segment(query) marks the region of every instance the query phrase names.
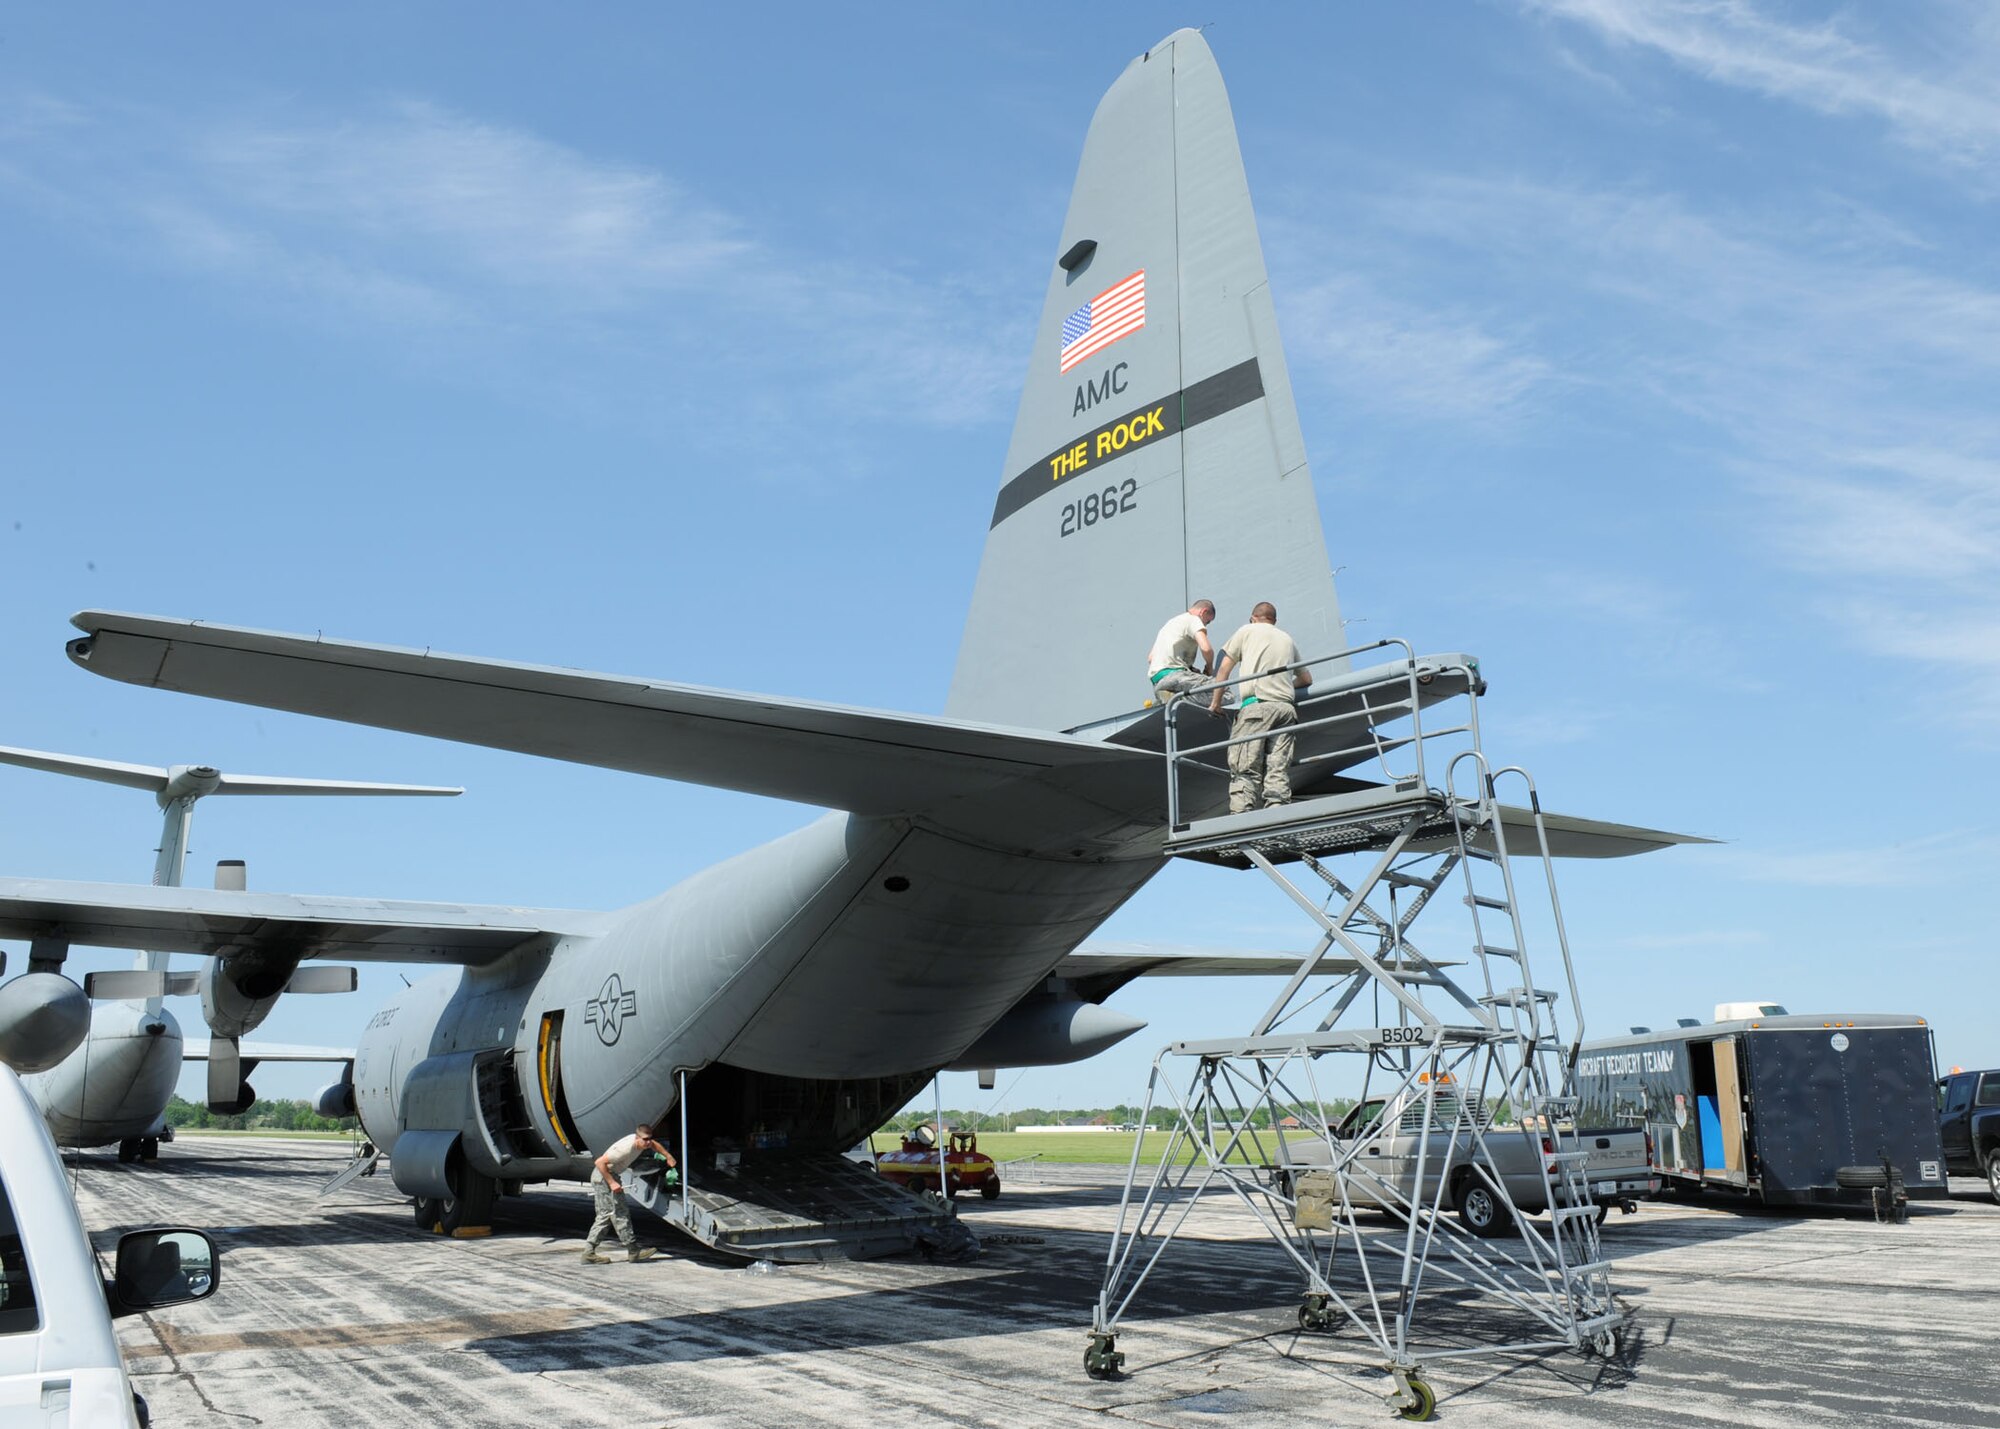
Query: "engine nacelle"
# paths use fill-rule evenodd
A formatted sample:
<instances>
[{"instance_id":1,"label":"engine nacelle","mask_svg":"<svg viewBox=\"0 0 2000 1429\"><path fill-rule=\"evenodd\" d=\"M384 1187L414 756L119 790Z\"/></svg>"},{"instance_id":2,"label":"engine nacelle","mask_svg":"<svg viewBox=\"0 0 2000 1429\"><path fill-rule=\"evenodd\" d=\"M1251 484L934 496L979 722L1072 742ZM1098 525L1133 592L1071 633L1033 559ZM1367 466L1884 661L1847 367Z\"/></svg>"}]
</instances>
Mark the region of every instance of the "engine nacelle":
<instances>
[{"instance_id":1,"label":"engine nacelle","mask_svg":"<svg viewBox=\"0 0 2000 1429\"><path fill-rule=\"evenodd\" d=\"M200 993L205 1020L211 1032L216 1036L242 1037L263 1023L299 965L299 956L254 949L243 953L208 960L200 972Z\"/></svg>"},{"instance_id":2,"label":"engine nacelle","mask_svg":"<svg viewBox=\"0 0 2000 1429\"><path fill-rule=\"evenodd\" d=\"M253 1087L246 1079L239 1083L236 1096L233 1100L225 1102L209 1101L209 1109L213 1112L225 1115L235 1115L247 1112L255 1105L257 1098Z\"/></svg>"},{"instance_id":3,"label":"engine nacelle","mask_svg":"<svg viewBox=\"0 0 2000 1429\"><path fill-rule=\"evenodd\" d=\"M55 972L29 972L0 985L0 1060L21 1074L41 1072L57 1066L81 1045L89 1029L91 1018L90 1000L78 984Z\"/></svg>"},{"instance_id":4,"label":"engine nacelle","mask_svg":"<svg viewBox=\"0 0 2000 1429\"><path fill-rule=\"evenodd\" d=\"M321 1089L317 1094L314 1105L315 1111L319 1116L335 1118L356 1116L355 1089L351 1080L344 1079Z\"/></svg>"},{"instance_id":5,"label":"engine nacelle","mask_svg":"<svg viewBox=\"0 0 2000 1429\"><path fill-rule=\"evenodd\" d=\"M1061 1065L1083 1060L1131 1035L1146 1025L1143 1020L1068 996L1033 995L1013 1007L947 1069L956 1070Z\"/></svg>"}]
</instances>

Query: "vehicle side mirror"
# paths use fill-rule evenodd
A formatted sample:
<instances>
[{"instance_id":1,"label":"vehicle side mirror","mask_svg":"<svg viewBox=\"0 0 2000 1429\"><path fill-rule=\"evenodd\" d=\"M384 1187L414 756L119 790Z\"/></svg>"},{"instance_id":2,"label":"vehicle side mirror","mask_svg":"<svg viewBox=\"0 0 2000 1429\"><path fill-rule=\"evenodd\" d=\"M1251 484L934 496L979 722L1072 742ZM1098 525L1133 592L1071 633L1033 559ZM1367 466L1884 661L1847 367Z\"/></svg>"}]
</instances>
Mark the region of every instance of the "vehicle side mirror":
<instances>
[{"instance_id":1,"label":"vehicle side mirror","mask_svg":"<svg viewBox=\"0 0 2000 1429\"><path fill-rule=\"evenodd\" d=\"M206 1298L213 1294L219 1282L219 1254L207 1234L186 1228L164 1228L127 1233L118 1242L111 1298L114 1315L138 1313Z\"/></svg>"}]
</instances>

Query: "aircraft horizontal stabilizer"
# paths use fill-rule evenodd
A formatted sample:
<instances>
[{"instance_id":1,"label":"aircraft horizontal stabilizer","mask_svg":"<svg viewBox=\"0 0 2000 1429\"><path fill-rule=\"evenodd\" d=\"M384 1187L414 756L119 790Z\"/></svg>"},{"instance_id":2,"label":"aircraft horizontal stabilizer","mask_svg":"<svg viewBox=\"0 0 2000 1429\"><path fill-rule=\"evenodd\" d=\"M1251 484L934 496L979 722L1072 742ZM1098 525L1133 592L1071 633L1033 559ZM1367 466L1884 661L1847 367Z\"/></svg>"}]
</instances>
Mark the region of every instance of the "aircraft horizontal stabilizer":
<instances>
[{"instance_id":1,"label":"aircraft horizontal stabilizer","mask_svg":"<svg viewBox=\"0 0 2000 1429\"><path fill-rule=\"evenodd\" d=\"M531 938L599 933L614 915L594 912L225 891L0 877L0 938L224 956L268 946L305 957L337 957L379 962L478 966L493 962Z\"/></svg>"},{"instance_id":2,"label":"aircraft horizontal stabilizer","mask_svg":"<svg viewBox=\"0 0 2000 1429\"><path fill-rule=\"evenodd\" d=\"M288 795L455 796L464 792L460 787L228 774L198 766L157 767L35 750L0 746L0 763L143 789L164 800L192 793L196 798L215 794Z\"/></svg>"},{"instance_id":3,"label":"aircraft horizontal stabilizer","mask_svg":"<svg viewBox=\"0 0 2000 1429\"><path fill-rule=\"evenodd\" d=\"M1296 972L1306 950L1287 953L1224 948L1126 942L1085 944L1062 959L1053 975L1069 981L1086 1001L1100 1001L1140 976L1214 977L1225 976L1285 976ZM1332 955L1322 959L1317 971L1331 975L1354 973L1360 966L1351 959Z\"/></svg>"},{"instance_id":4,"label":"aircraft horizontal stabilizer","mask_svg":"<svg viewBox=\"0 0 2000 1429\"><path fill-rule=\"evenodd\" d=\"M1676 845L1711 844L1719 841L1711 838L1573 816L1543 812L1551 856L1571 858L1610 858L1630 856ZM1537 856L1532 809L1503 805L1499 811L1507 836L1509 854L1515 857ZM1448 838L1412 841L1412 849L1427 850L1444 847ZM1482 835L1473 841L1490 852L1491 835Z\"/></svg>"},{"instance_id":5,"label":"aircraft horizontal stabilizer","mask_svg":"<svg viewBox=\"0 0 2000 1429\"><path fill-rule=\"evenodd\" d=\"M88 670L122 681L874 815L909 814L1054 770L1128 766L1151 771L1153 755L1065 735L738 693L625 677L125 614L84 612L72 619L86 634L67 646L72 659Z\"/></svg>"}]
</instances>

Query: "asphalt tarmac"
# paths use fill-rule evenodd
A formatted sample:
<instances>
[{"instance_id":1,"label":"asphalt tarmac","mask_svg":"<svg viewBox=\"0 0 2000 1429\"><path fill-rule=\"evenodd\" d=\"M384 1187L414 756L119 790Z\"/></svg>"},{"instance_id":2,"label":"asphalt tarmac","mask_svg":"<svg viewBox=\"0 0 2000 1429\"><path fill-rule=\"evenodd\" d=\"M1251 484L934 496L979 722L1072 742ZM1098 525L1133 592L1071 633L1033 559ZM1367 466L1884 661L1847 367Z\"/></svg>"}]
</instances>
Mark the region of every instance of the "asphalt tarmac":
<instances>
[{"instance_id":1,"label":"asphalt tarmac","mask_svg":"<svg viewBox=\"0 0 2000 1429\"><path fill-rule=\"evenodd\" d=\"M998 1201L967 1200L962 1214L987 1244L978 1261L957 1266L904 1257L860 1264L753 1269L695 1246L640 1214L641 1237L663 1250L652 1262L586 1267L577 1260L591 1205L583 1187L538 1188L503 1203L491 1238L453 1241L420 1231L384 1172L323 1200L315 1192L346 1158L341 1144L193 1138L165 1147L156 1168L121 1166L108 1154L76 1158L79 1205L101 1247L123 1228L171 1222L207 1229L224 1249L221 1287L212 1300L118 1322L132 1377L159 1426L898 1425L907 1423L1212 1425L1388 1424L1388 1380L1358 1334L1300 1335L1295 1284L1246 1216L1223 1211L1196 1222L1199 1239L1175 1243L1120 1334L1127 1375L1114 1383L1087 1379L1081 1360L1123 1168L1051 1167L1015 1179ZM1621 1351L1609 1361L1569 1352L1434 1362L1425 1373L1438 1392L1440 1424L1832 1425L2000 1423L2000 1212L1977 1182L1959 1181L1950 1201L1919 1203L1904 1227L1833 1214L1797 1216L1661 1202L1606 1225L1615 1286L1637 1315ZM1483 1333L1470 1310L1457 1333Z\"/></svg>"}]
</instances>

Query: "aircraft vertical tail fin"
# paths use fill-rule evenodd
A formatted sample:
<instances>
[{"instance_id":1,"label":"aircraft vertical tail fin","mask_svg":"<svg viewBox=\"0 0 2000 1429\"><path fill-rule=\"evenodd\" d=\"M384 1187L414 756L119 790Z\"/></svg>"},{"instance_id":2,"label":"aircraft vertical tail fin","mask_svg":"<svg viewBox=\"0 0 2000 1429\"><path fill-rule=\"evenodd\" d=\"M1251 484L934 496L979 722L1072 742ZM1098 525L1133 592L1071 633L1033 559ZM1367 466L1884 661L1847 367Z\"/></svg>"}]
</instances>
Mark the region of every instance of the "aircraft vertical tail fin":
<instances>
[{"instance_id":1,"label":"aircraft vertical tail fin","mask_svg":"<svg viewBox=\"0 0 2000 1429\"><path fill-rule=\"evenodd\" d=\"M1228 100L1212 54L1198 32L1182 29L1129 65L1100 103L1090 127L1052 273L946 711L949 716L1036 728L1070 729L1138 707L1148 697L1143 660L1161 623L1200 597L1218 604L1213 637L1220 641L1266 599L1309 659L1343 646L1333 582Z\"/></svg>"}]
</instances>

